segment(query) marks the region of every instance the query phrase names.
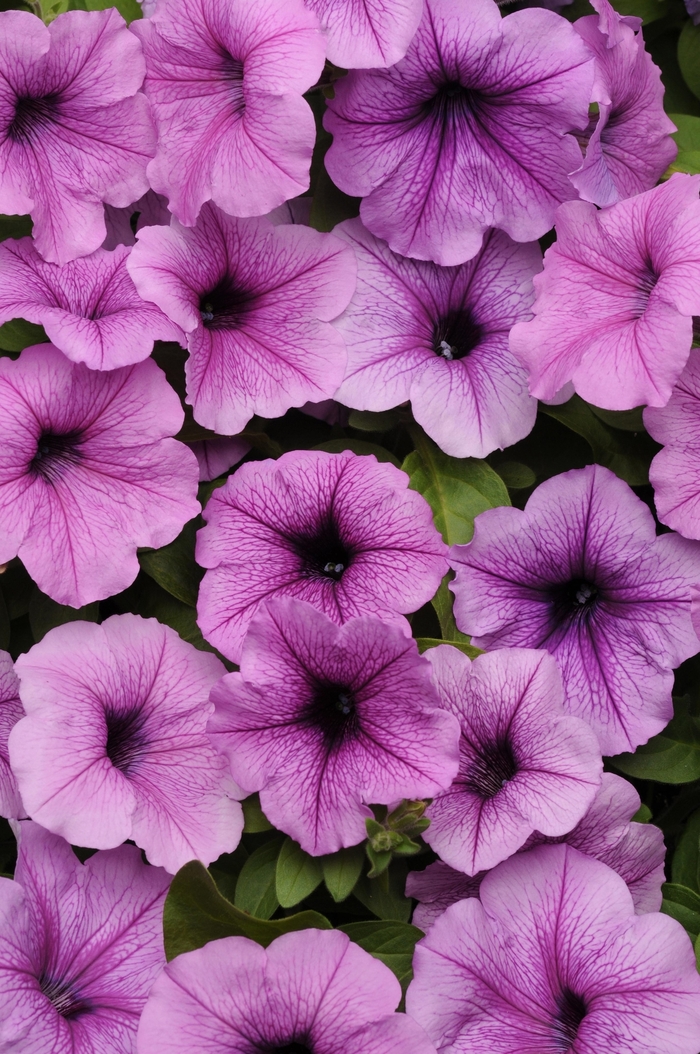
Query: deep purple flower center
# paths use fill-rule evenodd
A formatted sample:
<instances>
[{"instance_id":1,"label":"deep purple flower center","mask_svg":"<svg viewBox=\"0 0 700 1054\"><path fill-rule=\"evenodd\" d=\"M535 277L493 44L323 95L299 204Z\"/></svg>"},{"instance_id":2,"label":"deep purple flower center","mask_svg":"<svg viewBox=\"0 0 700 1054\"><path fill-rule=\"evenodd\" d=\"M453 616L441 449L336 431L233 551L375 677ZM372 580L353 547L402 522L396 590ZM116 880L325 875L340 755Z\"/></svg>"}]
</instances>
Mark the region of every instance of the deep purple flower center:
<instances>
[{"instance_id":1,"label":"deep purple flower center","mask_svg":"<svg viewBox=\"0 0 700 1054\"><path fill-rule=\"evenodd\" d=\"M518 766L510 743L507 737L502 737L490 743L479 744L469 759L465 769L458 778L459 782L484 799L494 798L518 772Z\"/></svg>"},{"instance_id":2,"label":"deep purple flower center","mask_svg":"<svg viewBox=\"0 0 700 1054\"><path fill-rule=\"evenodd\" d=\"M326 519L317 531L307 536L298 536L291 540L294 551L303 564L302 575L308 578L326 578L339 582L352 561L352 553L341 538L337 525L332 519Z\"/></svg>"},{"instance_id":3,"label":"deep purple flower center","mask_svg":"<svg viewBox=\"0 0 700 1054\"><path fill-rule=\"evenodd\" d=\"M637 276L637 282L635 300L633 307L633 318L640 318L647 309L649 298L660 277L658 273L655 269L651 260L647 259L643 268Z\"/></svg>"},{"instance_id":4,"label":"deep purple flower center","mask_svg":"<svg viewBox=\"0 0 700 1054\"><path fill-rule=\"evenodd\" d=\"M107 734L105 752L114 767L126 775L130 774L138 760L142 757L147 744L144 732L145 719L142 708L138 708L126 712L106 711L105 718Z\"/></svg>"},{"instance_id":5,"label":"deep purple flower center","mask_svg":"<svg viewBox=\"0 0 700 1054\"><path fill-rule=\"evenodd\" d=\"M313 686L312 696L305 715L306 721L320 730L329 749L337 748L342 742L356 734L359 727L356 699L351 688L343 684L332 682L318 682Z\"/></svg>"},{"instance_id":6,"label":"deep purple flower center","mask_svg":"<svg viewBox=\"0 0 700 1054\"><path fill-rule=\"evenodd\" d=\"M480 93L462 84L458 81L447 81L438 87L437 91L422 104L422 115L444 125L449 125L455 117L478 116L482 97Z\"/></svg>"},{"instance_id":7,"label":"deep purple flower center","mask_svg":"<svg viewBox=\"0 0 700 1054\"><path fill-rule=\"evenodd\" d=\"M39 981L40 990L52 1004L57 1012L67 1020L89 1012L92 1008L90 1003L79 996L69 983L42 976Z\"/></svg>"},{"instance_id":8,"label":"deep purple flower center","mask_svg":"<svg viewBox=\"0 0 700 1054\"><path fill-rule=\"evenodd\" d=\"M452 309L438 319L434 326L432 340L432 348L435 354L450 361L459 360L469 355L481 342L484 336L484 327L478 322L473 313L467 306L457 309Z\"/></svg>"},{"instance_id":9,"label":"deep purple flower center","mask_svg":"<svg viewBox=\"0 0 700 1054\"><path fill-rule=\"evenodd\" d=\"M584 999L568 988L564 988L558 1001L558 1013L554 1023L555 1033L555 1041L563 1051L568 1051L576 1038L581 1024L587 1013L587 1007Z\"/></svg>"},{"instance_id":10,"label":"deep purple flower center","mask_svg":"<svg viewBox=\"0 0 700 1054\"><path fill-rule=\"evenodd\" d=\"M240 117L245 109L244 80L244 66L243 61L236 59L225 51L222 57L222 64L221 68L222 78L229 86L234 115Z\"/></svg>"},{"instance_id":11,"label":"deep purple flower center","mask_svg":"<svg viewBox=\"0 0 700 1054\"><path fill-rule=\"evenodd\" d=\"M80 447L82 436L81 432L74 430L67 433L59 434L48 432L42 433L38 439L36 452L29 465L29 470L33 475L38 476L48 483L54 483L60 479L70 467L77 465L83 459Z\"/></svg>"},{"instance_id":12,"label":"deep purple flower center","mask_svg":"<svg viewBox=\"0 0 700 1054\"><path fill-rule=\"evenodd\" d=\"M203 324L207 328L213 330L227 330L240 328L254 301L254 296L247 291L236 286L230 275L225 275L211 291L203 295L200 300L200 312Z\"/></svg>"},{"instance_id":13,"label":"deep purple flower center","mask_svg":"<svg viewBox=\"0 0 700 1054\"><path fill-rule=\"evenodd\" d=\"M312 1049L303 1043L293 1042L292 1043L277 1047L271 1048L264 1054L313 1054Z\"/></svg>"},{"instance_id":14,"label":"deep purple flower center","mask_svg":"<svg viewBox=\"0 0 700 1054\"><path fill-rule=\"evenodd\" d=\"M42 129L55 121L57 114L58 96L53 94L37 98L26 96L21 96L16 99L13 118L7 130L7 136L11 141L22 144L30 143Z\"/></svg>"},{"instance_id":15,"label":"deep purple flower center","mask_svg":"<svg viewBox=\"0 0 700 1054\"><path fill-rule=\"evenodd\" d=\"M550 592L553 619L556 625L560 625L573 621L578 621L590 618L594 613L601 598L600 589L592 582L583 578L575 578L565 583L559 584L553 587Z\"/></svg>"}]
</instances>

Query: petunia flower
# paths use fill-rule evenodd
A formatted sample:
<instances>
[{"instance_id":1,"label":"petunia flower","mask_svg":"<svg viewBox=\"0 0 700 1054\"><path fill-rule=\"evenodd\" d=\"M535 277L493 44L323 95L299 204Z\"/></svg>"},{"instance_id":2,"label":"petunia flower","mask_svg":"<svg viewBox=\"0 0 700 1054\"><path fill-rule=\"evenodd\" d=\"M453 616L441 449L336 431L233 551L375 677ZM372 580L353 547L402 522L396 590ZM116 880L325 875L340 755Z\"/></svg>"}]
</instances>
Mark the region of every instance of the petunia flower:
<instances>
[{"instance_id":1,"label":"petunia flower","mask_svg":"<svg viewBox=\"0 0 700 1054\"><path fill-rule=\"evenodd\" d=\"M630 821L640 807L640 796L630 783L613 773L604 772L601 784L591 805L581 821L567 834L558 838L549 838L536 831L518 852L527 852L538 845L564 842L612 868L624 879L631 894L637 914L659 911L662 901L661 887L664 880L665 846L661 830L652 824ZM438 860L423 871L411 871L407 877L405 894L419 901L413 913L413 923L425 932L451 904L468 897L477 896L486 871L471 877Z\"/></svg>"},{"instance_id":2,"label":"petunia flower","mask_svg":"<svg viewBox=\"0 0 700 1054\"><path fill-rule=\"evenodd\" d=\"M113 616L100 625L76 621L53 629L16 662L25 714L10 735L10 760L30 817L74 844L108 850L131 838L145 852L150 862L174 873L189 860L198 859L207 864L237 847L243 824L241 806L230 798L225 764L217 757L206 735L210 690L226 670L214 655L194 648L169 627L131 614Z\"/></svg>"},{"instance_id":3,"label":"petunia flower","mask_svg":"<svg viewBox=\"0 0 700 1054\"><path fill-rule=\"evenodd\" d=\"M3 11L0 18L0 213L32 215L37 249L45 259L59 264L94 252L106 238L103 202L120 208L129 204L149 190L145 167L155 151L155 137L146 99L139 92L146 68L140 46L115 8L99 11L61 13L47 28L38 17L22 11Z\"/></svg>"},{"instance_id":4,"label":"petunia flower","mask_svg":"<svg viewBox=\"0 0 700 1054\"><path fill-rule=\"evenodd\" d=\"M15 881L0 877L0 1049L33 1054L134 1054L137 1024L151 986L164 965L162 913L170 878L162 869L142 864L140 851L131 845L92 855L83 865L66 842L33 823L23 821L19 827L19 847Z\"/></svg>"},{"instance_id":5,"label":"petunia flower","mask_svg":"<svg viewBox=\"0 0 700 1054\"><path fill-rule=\"evenodd\" d=\"M189 444L198 460L200 482L214 480L240 461L251 449L250 444L239 436L232 436L196 441Z\"/></svg>"},{"instance_id":6,"label":"petunia flower","mask_svg":"<svg viewBox=\"0 0 700 1054\"><path fill-rule=\"evenodd\" d=\"M405 1014L394 1013L402 995L399 982L387 967L339 931L304 930L280 936L266 949L246 938L236 936L212 941L200 949L179 956L167 965L153 987L139 1025L138 1054L189 1054L194 1045L203 1054L250 1054L254 1052L284 1052L288 1054L347 1054L435 1054L435 1049L421 1028Z\"/></svg>"},{"instance_id":7,"label":"petunia flower","mask_svg":"<svg viewBox=\"0 0 700 1054\"><path fill-rule=\"evenodd\" d=\"M416 610L432 598L448 568L445 546L433 523L430 507L422 496L408 489L408 476L392 465L346 451L336 455L319 451L291 451L276 460L245 463L211 497L203 514L207 524L197 535L196 561L207 570L199 592L198 621L206 638L226 656L237 663L250 618L263 600L276 596L293 596L311 603L339 624L365 613L406 624L401 615Z\"/></svg>"},{"instance_id":8,"label":"petunia flower","mask_svg":"<svg viewBox=\"0 0 700 1054\"><path fill-rule=\"evenodd\" d=\"M171 227L143 228L127 264L142 299L154 302L186 335L190 355L186 365L188 400L199 423L227 436L240 432L254 413L269 418L281 416L291 407L332 397L342 379L346 358L343 339L328 322L344 311L355 287L355 263L353 251L331 235L293 224L274 225L266 218L234 219L210 205L204 207L194 230L174 222Z\"/></svg>"},{"instance_id":9,"label":"petunia flower","mask_svg":"<svg viewBox=\"0 0 700 1054\"><path fill-rule=\"evenodd\" d=\"M679 922L659 913L635 916L633 901L623 879L609 868L567 845L545 846L507 860L483 880L479 899L471 898L449 907L415 949L413 980L407 994L407 1011L424 1027L438 1048L466 1054L544 1053L593 1054L605 1051L621 1054L695 1054L700 1046L700 984L692 944Z\"/></svg>"},{"instance_id":10,"label":"petunia flower","mask_svg":"<svg viewBox=\"0 0 700 1054\"><path fill-rule=\"evenodd\" d=\"M572 202L561 206L556 216L557 240L545 253L543 274L534 277L536 296L533 321L515 324L510 335L510 348L530 371L530 392L539 398L550 399L570 381L581 398L607 409L630 409L642 404L665 406L688 359L692 342L692 316L700 313L700 177L676 173L664 184L599 211L589 202Z\"/></svg>"},{"instance_id":11,"label":"petunia flower","mask_svg":"<svg viewBox=\"0 0 700 1054\"><path fill-rule=\"evenodd\" d=\"M144 226L169 225L172 218L167 206L167 199L150 190L137 201L122 208L105 205L105 219L107 236L101 248L112 250L119 245L133 246L136 241L136 233Z\"/></svg>"},{"instance_id":12,"label":"petunia flower","mask_svg":"<svg viewBox=\"0 0 700 1054\"><path fill-rule=\"evenodd\" d=\"M0 650L0 816L15 819L25 815L15 777L10 766L8 748L8 739L10 732L19 719L25 714L19 696L19 682L14 670L11 656L5 651Z\"/></svg>"},{"instance_id":13,"label":"petunia flower","mask_svg":"<svg viewBox=\"0 0 700 1054\"><path fill-rule=\"evenodd\" d=\"M327 58L342 69L390 67L403 58L419 25L423 9L423 0L305 0L306 6L316 13L327 37Z\"/></svg>"},{"instance_id":14,"label":"petunia flower","mask_svg":"<svg viewBox=\"0 0 700 1054\"><path fill-rule=\"evenodd\" d=\"M283 597L264 606L250 624L240 660L240 673L226 675L211 693L215 709L207 728L215 746L227 758L234 781L248 793L259 791L262 809L272 824L292 837L309 853L321 856L361 842L366 838L365 819L374 817L368 804L390 804L400 799L430 797L449 786L457 771L459 730L457 719L443 710L431 681L429 665L402 629L372 617L352 619L341 628L306 602Z\"/></svg>"},{"instance_id":15,"label":"petunia flower","mask_svg":"<svg viewBox=\"0 0 700 1054\"><path fill-rule=\"evenodd\" d=\"M355 249L358 265L357 289L346 311L333 323L345 339L349 358L345 376L335 398L359 410L382 411L411 400L414 417L447 454L457 457L484 457L495 449L507 447L528 435L534 424L537 405L527 392L527 372L509 350L507 333L515 322L530 319L534 292L531 277L541 269L541 254L538 244L516 244L500 231L487 232L481 250L468 264L447 268L398 256L365 229L360 220L348 220L333 231Z\"/></svg>"},{"instance_id":16,"label":"petunia flower","mask_svg":"<svg viewBox=\"0 0 700 1054\"><path fill-rule=\"evenodd\" d=\"M158 4L150 18L133 22L130 28L142 42L147 68L144 90L150 101L158 132L158 150L147 171L152 188L169 199L171 210L184 225L193 227L203 203L211 200L229 215L260 216L309 189L309 168L315 140L315 125L312 111L302 96L320 77L325 57L324 40L315 15L299 0L169 0Z\"/></svg>"},{"instance_id":17,"label":"petunia flower","mask_svg":"<svg viewBox=\"0 0 700 1054\"><path fill-rule=\"evenodd\" d=\"M38 587L59 603L78 607L121 591L133 582L139 569L136 551L139 546L158 548L172 541L200 508L196 498L198 467L194 453L170 437L179 430L185 417L178 398L153 360L107 372L90 371L84 364L73 364L49 343L25 349L17 361L0 357L0 563L19 555Z\"/></svg>"},{"instance_id":18,"label":"petunia flower","mask_svg":"<svg viewBox=\"0 0 700 1054\"><path fill-rule=\"evenodd\" d=\"M468 545L452 547L456 622L478 648L529 647L546 649L557 657L563 676L567 711L586 720L597 734L604 755L631 750L662 730L672 716L673 668L700 650L700 643L690 623L690 587L700 580L700 547L670 532L656 537L653 515L627 484L597 464L556 476L537 487L522 511L511 507L488 510L476 517L474 538Z\"/></svg>"},{"instance_id":19,"label":"petunia flower","mask_svg":"<svg viewBox=\"0 0 700 1054\"><path fill-rule=\"evenodd\" d=\"M15 318L21 318L42 326L55 346L74 362L82 362L94 370L108 370L142 361L150 355L155 340L178 340L183 334L156 306L141 299L126 268L129 249L119 245L112 253L99 248L92 255L61 265L45 262L37 251L31 238L7 240L0 245L0 324Z\"/></svg>"},{"instance_id":20,"label":"petunia flower","mask_svg":"<svg viewBox=\"0 0 700 1054\"><path fill-rule=\"evenodd\" d=\"M599 111L580 138L585 145L585 160L570 178L583 199L605 207L653 188L677 154L677 148L671 136L676 127L663 110L664 88L660 79L660 71L646 50L640 28L642 19L618 15L607 0L595 0L594 6L599 13L578 19L573 26L596 56L596 78L593 95Z\"/></svg>"},{"instance_id":21,"label":"petunia flower","mask_svg":"<svg viewBox=\"0 0 700 1054\"><path fill-rule=\"evenodd\" d=\"M556 660L545 652L526 649L508 649L481 656L473 664L460 650L444 644L427 652L441 707L456 716L461 726L459 773L449 788L437 794L425 813L431 822L423 837L444 862L470 875L491 868L520 849L535 830L547 836L564 836L580 821L593 800L601 779L602 761L596 736L582 720L565 714L563 688Z\"/></svg>"},{"instance_id":22,"label":"petunia flower","mask_svg":"<svg viewBox=\"0 0 700 1054\"><path fill-rule=\"evenodd\" d=\"M404 59L388 70L353 71L335 85L335 98L329 101L324 124L335 139L326 156L326 166L333 181L348 194L364 198L359 212L366 227L399 254L447 265L460 264L478 254L486 228L499 227L516 241L533 241L551 228L556 207L576 194L567 174L580 165L580 147L569 131L586 129L593 76L593 56L570 24L554 12L537 9L518 11L503 18L494 0L425 0L422 21Z\"/></svg>"},{"instance_id":23,"label":"petunia flower","mask_svg":"<svg viewBox=\"0 0 700 1054\"><path fill-rule=\"evenodd\" d=\"M647 430L664 448L655 457L650 466L649 477L654 490L654 500L660 521L687 538L700 540L700 350L692 350L683 372L674 387L669 401L665 407L647 407L644 412L644 423Z\"/></svg>"}]
</instances>

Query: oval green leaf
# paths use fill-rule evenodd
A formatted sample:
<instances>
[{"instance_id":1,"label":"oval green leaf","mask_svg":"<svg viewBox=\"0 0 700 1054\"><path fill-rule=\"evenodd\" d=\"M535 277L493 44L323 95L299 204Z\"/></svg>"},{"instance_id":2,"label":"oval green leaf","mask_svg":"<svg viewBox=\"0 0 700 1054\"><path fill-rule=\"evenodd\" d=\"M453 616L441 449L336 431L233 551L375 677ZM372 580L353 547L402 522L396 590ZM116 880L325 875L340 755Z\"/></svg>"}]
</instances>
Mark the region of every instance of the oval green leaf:
<instances>
[{"instance_id":1,"label":"oval green leaf","mask_svg":"<svg viewBox=\"0 0 700 1054\"><path fill-rule=\"evenodd\" d=\"M288 837L284 842L277 858L275 879L277 900L283 908L293 907L313 892L324 878L320 860L309 855L294 841Z\"/></svg>"},{"instance_id":2,"label":"oval green leaf","mask_svg":"<svg viewBox=\"0 0 700 1054\"><path fill-rule=\"evenodd\" d=\"M321 864L326 887L336 903L344 901L352 892L361 875L366 857L363 844L343 849L331 855L321 858Z\"/></svg>"}]
</instances>

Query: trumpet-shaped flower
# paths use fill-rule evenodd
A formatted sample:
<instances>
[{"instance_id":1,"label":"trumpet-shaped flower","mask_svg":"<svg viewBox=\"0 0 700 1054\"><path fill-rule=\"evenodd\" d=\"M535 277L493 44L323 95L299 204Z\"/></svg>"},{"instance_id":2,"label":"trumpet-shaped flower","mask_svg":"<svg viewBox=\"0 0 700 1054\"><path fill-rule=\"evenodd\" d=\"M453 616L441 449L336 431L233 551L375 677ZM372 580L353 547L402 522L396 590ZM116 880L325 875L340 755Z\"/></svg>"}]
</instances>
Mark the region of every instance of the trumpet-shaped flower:
<instances>
[{"instance_id":1,"label":"trumpet-shaped flower","mask_svg":"<svg viewBox=\"0 0 700 1054\"><path fill-rule=\"evenodd\" d=\"M262 601L275 596L294 596L313 604L338 624L365 613L406 624L401 615L418 609L432 598L447 570L446 548L433 523L430 507L422 496L408 489L408 477L392 465L346 451L336 454L317 451L291 451L277 460L246 463L213 493L205 509L206 526L198 533L196 559L207 570L199 592L198 621L206 638L226 656L237 663L250 619Z\"/></svg>"},{"instance_id":2,"label":"trumpet-shaped flower","mask_svg":"<svg viewBox=\"0 0 700 1054\"><path fill-rule=\"evenodd\" d=\"M567 20L551 11L531 8L502 17L494 0L425 0L422 20L405 57L389 70L354 71L337 83L324 123L335 139L325 159L330 178L347 194L364 197L360 211L365 226L398 253L447 265L460 264L478 254L486 228L498 227L516 241L533 241L551 228L556 207L576 194L567 174L580 165L581 150L570 131L586 129L594 69L592 54Z\"/></svg>"},{"instance_id":3,"label":"trumpet-shaped flower","mask_svg":"<svg viewBox=\"0 0 700 1054\"><path fill-rule=\"evenodd\" d=\"M152 188L169 199L171 211L187 226L193 226L203 204L211 200L229 215L248 216L262 215L308 189L315 128L312 111L301 95L317 81L324 63L324 41L315 15L304 7L302 0L168 0L157 5L151 18L133 22L131 28L142 42L147 68L144 90L152 106L158 132L158 150L147 171Z\"/></svg>"},{"instance_id":4,"label":"trumpet-shaped flower","mask_svg":"<svg viewBox=\"0 0 700 1054\"><path fill-rule=\"evenodd\" d=\"M365 819L373 816L368 804L389 804L401 799L431 796L449 785L457 770L458 721L439 707L428 664L400 628L370 617L354 619L340 627L310 605L288 597L270 602L251 622L244 645L239 673L229 674L212 691L215 712L208 725L214 744L227 758L234 781L249 793L260 790L260 802L267 818L313 855L328 854L366 839Z\"/></svg>"},{"instance_id":5,"label":"trumpet-shaped flower","mask_svg":"<svg viewBox=\"0 0 700 1054\"><path fill-rule=\"evenodd\" d=\"M700 649L690 618L691 587L700 580L700 546L669 532L657 538L652 514L626 483L598 465L555 476L536 489L523 510L506 507L487 511L476 517L474 539L467 545L453 547L455 614L458 626L481 648L529 647L546 649L557 657L563 676L567 710L587 721L596 733L604 755L633 749L663 729L672 716L672 669Z\"/></svg>"},{"instance_id":6,"label":"trumpet-shaped flower","mask_svg":"<svg viewBox=\"0 0 700 1054\"><path fill-rule=\"evenodd\" d=\"M227 436L240 432L255 412L265 417L280 417L288 408L331 397L342 380L346 357L343 339L329 323L345 309L355 287L355 263L353 251L332 236L295 224L274 225L268 218L234 219L210 205L204 207L194 230L177 224L142 229L127 265L141 297L158 305L186 334L190 355L186 365L188 399L199 423Z\"/></svg>"},{"instance_id":7,"label":"trumpet-shaped flower","mask_svg":"<svg viewBox=\"0 0 700 1054\"><path fill-rule=\"evenodd\" d=\"M145 865L135 846L125 846L93 855L82 865L64 840L28 821L20 823L18 860L14 881L0 877L0 1050L38 1054L135 1054L136 1027L150 988L165 964L162 915L170 877L161 869Z\"/></svg>"},{"instance_id":8,"label":"trumpet-shaped flower","mask_svg":"<svg viewBox=\"0 0 700 1054\"><path fill-rule=\"evenodd\" d=\"M345 69L390 67L404 57L420 22L424 0L305 0L307 6L316 13L326 34L328 60Z\"/></svg>"},{"instance_id":9,"label":"trumpet-shaped flower","mask_svg":"<svg viewBox=\"0 0 700 1054\"><path fill-rule=\"evenodd\" d=\"M664 407L688 359L692 343L692 316L700 314L700 177L676 173L664 184L599 211L589 202L571 202L561 206L556 217L557 240L545 253L543 274L534 277L536 295L533 321L517 323L510 333L510 348L530 371L530 392L539 398L551 399L570 381L578 395L602 408L621 410L645 404Z\"/></svg>"},{"instance_id":10,"label":"trumpet-shaped flower","mask_svg":"<svg viewBox=\"0 0 700 1054\"><path fill-rule=\"evenodd\" d=\"M130 838L146 852L149 861L174 873L192 858L208 863L237 846L243 826L241 806L229 797L225 769L206 737L206 723L213 708L209 701L209 691L226 670L214 655L194 648L169 627L127 613L111 617L101 625L77 621L55 628L17 661L21 697L26 715L15 725L10 738L10 759L29 815L46 828L78 845L108 850Z\"/></svg>"},{"instance_id":11,"label":"trumpet-shaped flower","mask_svg":"<svg viewBox=\"0 0 700 1054\"><path fill-rule=\"evenodd\" d=\"M13 726L25 714L19 697L19 682L14 670L11 656L6 652L0 650L0 817L16 818L24 814L15 776L10 767L8 747L8 738Z\"/></svg>"},{"instance_id":12,"label":"trumpet-shaped flower","mask_svg":"<svg viewBox=\"0 0 700 1054\"><path fill-rule=\"evenodd\" d=\"M37 16L21 11L3 11L0 16L0 212L12 214L32 213L37 249L45 259L60 264L94 252L106 238L103 202L124 208L147 191L146 165L155 152L155 137L146 99L139 91L146 70L140 45L114 7L101 11L72 11L59 15L47 28Z\"/></svg>"}]
</instances>

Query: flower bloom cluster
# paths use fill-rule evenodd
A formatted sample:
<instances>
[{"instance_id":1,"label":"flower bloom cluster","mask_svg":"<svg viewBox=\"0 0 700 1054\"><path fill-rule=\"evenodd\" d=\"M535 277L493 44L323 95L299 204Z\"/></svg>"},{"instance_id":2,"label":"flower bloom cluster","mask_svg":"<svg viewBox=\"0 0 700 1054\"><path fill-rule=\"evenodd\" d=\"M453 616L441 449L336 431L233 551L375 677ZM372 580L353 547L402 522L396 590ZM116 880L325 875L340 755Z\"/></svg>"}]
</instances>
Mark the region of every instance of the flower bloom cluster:
<instances>
[{"instance_id":1,"label":"flower bloom cluster","mask_svg":"<svg viewBox=\"0 0 700 1054\"><path fill-rule=\"evenodd\" d=\"M700 350L700 174L669 172L677 151L660 76L635 16L620 16L606 0L575 21L531 0L505 13L491 0L145 0L132 22L98 0L0 11L0 223L22 233L0 243L0 806L18 845L14 877L0 877L0 1054L512 1054L696 1054L700 1048L700 977L689 935L662 909L664 834L641 814L638 790L602 762L643 746L673 719L673 670L700 652ZM585 459L536 473L496 452L531 440L540 399L568 406L599 430L631 418L657 442L648 491ZM508 505L507 482L528 497ZM25 583L12 599L2 576Z\"/></svg>"}]
</instances>

